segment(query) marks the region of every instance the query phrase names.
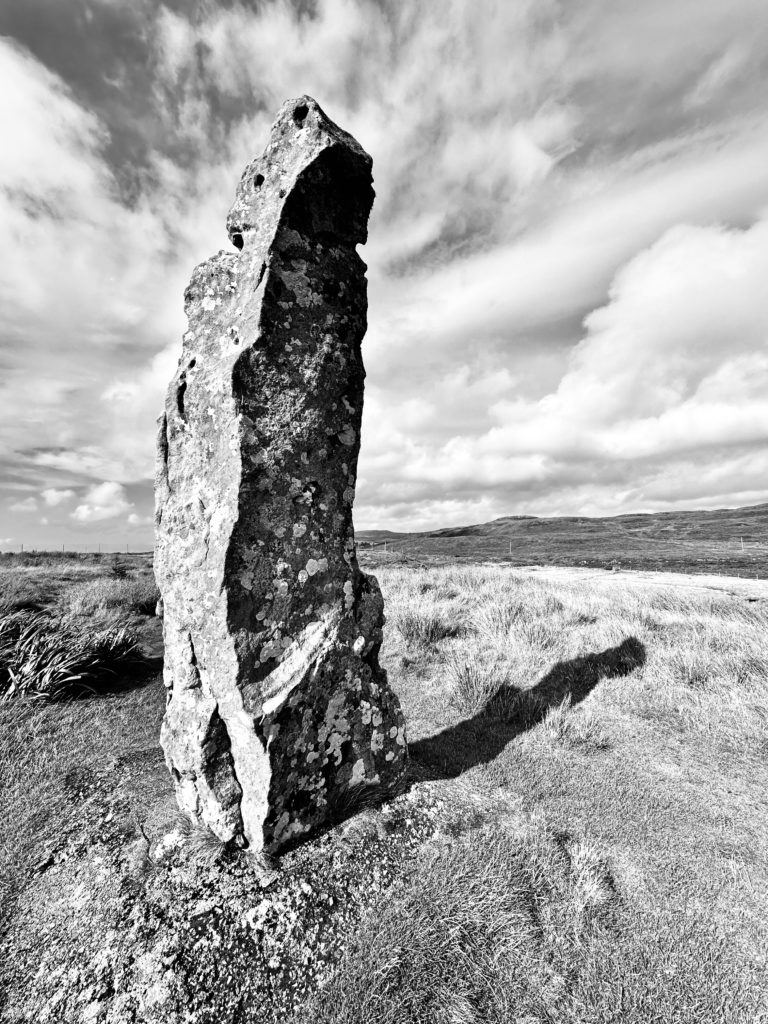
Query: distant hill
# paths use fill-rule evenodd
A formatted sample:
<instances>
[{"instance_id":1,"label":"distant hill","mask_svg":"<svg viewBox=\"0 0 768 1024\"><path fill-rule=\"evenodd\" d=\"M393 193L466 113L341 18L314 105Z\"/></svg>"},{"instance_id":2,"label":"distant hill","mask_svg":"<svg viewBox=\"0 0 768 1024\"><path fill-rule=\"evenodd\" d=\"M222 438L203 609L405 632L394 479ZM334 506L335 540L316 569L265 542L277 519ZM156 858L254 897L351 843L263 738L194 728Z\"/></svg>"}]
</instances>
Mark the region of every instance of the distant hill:
<instances>
[{"instance_id":1,"label":"distant hill","mask_svg":"<svg viewBox=\"0 0 768 1024\"><path fill-rule=\"evenodd\" d=\"M744 508L620 515L612 517L563 517L507 516L485 523L418 533L397 533L390 531L358 531L357 537L360 550L378 559L384 554L401 554L427 560L499 560L518 565L539 564L605 566L618 563L624 568L723 573L768 577L768 503Z\"/></svg>"}]
</instances>

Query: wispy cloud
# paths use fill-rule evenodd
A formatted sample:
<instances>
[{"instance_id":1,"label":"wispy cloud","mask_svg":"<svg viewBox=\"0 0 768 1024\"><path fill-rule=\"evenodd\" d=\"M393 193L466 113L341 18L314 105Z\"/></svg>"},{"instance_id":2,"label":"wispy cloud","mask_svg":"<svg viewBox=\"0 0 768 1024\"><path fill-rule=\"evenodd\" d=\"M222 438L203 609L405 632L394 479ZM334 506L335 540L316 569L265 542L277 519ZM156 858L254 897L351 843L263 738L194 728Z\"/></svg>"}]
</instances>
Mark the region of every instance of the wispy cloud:
<instances>
[{"instance_id":1,"label":"wispy cloud","mask_svg":"<svg viewBox=\"0 0 768 1024\"><path fill-rule=\"evenodd\" d=\"M311 11L281 0L258 5L208 3L197 7L94 5L84 31L101 40L122 17L135 64L94 57L87 77L35 57L35 38L0 38L0 245L14 256L1 265L0 426L7 508L40 498L61 537L97 522L100 530L144 532L149 544L154 422L181 345L183 289L194 264L225 244L224 218L243 164L263 147L274 112L286 97L308 91L373 154L377 196L365 258L369 265L370 326L364 349L369 373L357 507L357 525L429 526L514 512L593 512L764 499L766 317L758 281L765 278L768 134L763 95L768 35L761 2L698 0L563 4L549 2L412 5L366 0L320 0Z\"/></svg>"}]
</instances>

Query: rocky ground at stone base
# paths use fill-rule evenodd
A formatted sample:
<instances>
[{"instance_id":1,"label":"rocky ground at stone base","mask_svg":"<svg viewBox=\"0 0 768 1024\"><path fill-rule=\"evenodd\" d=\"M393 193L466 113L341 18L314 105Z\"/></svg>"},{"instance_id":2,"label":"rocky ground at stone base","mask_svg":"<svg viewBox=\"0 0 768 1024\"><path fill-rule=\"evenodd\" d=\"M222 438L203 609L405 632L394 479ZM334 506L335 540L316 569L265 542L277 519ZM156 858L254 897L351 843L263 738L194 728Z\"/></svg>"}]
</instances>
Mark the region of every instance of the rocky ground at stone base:
<instances>
[{"instance_id":1,"label":"rocky ground at stone base","mask_svg":"<svg viewBox=\"0 0 768 1024\"><path fill-rule=\"evenodd\" d=\"M251 1021L290 1020L310 995L326 982L356 925L380 895L449 833L451 826L439 783L423 781L382 807L363 809L336 828L286 854L275 867L241 856L231 857L169 812L164 828L154 834L141 826L132 837L112 823L121 816L92 792L89 814L97 813L98 827L78 844L64 843L41 860L34 900L16 914L6 950L15 965L5 1007L7 1024L35 1021L44 1024L142 1024L183 1021L192 1024L244 1024Z\"/></svg>"}]
</instances>

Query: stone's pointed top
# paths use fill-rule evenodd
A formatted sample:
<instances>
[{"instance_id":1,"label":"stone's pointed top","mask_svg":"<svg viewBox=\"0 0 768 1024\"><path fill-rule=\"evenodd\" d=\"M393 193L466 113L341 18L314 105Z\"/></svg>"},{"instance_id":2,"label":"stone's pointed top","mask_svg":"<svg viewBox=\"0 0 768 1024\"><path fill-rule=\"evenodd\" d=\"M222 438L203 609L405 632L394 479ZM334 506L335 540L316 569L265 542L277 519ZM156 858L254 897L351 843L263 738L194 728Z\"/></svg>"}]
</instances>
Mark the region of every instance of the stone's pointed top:
<instances>
[{"instance_id":1,"label":"stone's pointed top","mask_svg":"<svg viewBox=\"0 0 768 1024\"><path fill-rule=\"evenodd\" d=\"M314 98L306 94L295 99L288 100L282 105L271 131L270 145L274 144L287 131L300 132L307 136L315 135L324 138L326 144L340 144L346 146L370 163L371 159L356 139L330 119Z\"/></svg>"},{"instance_id":2,"label":"stone's pointed top","mask_svg":"<svg viewBox=\"0 0 768 1024\"><path fill-rule=\"evenodd\" d=\"M269 142L263 154L247 166L238 186L235 200L227 219L227 230L233 245L241 250L256 239L268 246L284 213L286 198L295 192L301 194L300 179L314 168L310 192L319 202L323 202L324 184L351 193L342 200L353 215L347 218L349 230L345 233L347 243L364 243L367 236L367 221L374 196L372 185L371 159L355 138L333 122L312 97L305 95L283 104L271 129Z\"/></svg>"}]
</instances>

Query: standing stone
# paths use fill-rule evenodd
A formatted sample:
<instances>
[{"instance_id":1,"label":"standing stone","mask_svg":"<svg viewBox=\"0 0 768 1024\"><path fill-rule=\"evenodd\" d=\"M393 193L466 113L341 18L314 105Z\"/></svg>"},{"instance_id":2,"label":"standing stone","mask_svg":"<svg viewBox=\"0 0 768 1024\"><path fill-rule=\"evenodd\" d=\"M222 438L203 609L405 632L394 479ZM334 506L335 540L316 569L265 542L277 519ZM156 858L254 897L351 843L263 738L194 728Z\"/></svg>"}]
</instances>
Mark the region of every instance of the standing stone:
<instances>
[{"instance_id":1,"label":"standing stone","mask_svg":"<svg viewBox=\"0 0 768 1024\"><path fill-rule=\"evenodd\" d=\"M355 247L367 239L367 222L373 199L371 159L354 139L331 122L314 100L306 96L283 105L264 154L245 169L226 226L237 252L221 252L196 268L185 294L188 329L160 423L156 483L156 573L164 605L166 713L160 738L182 810L205 824L221 839L269 852L324 822L361 787L374 786L383 794L402 783L407 756L403 715L378 660L384 617L379 584L358 568L352 521L365 375L359 346L366 330L366 268Z\"/></svg>"}]
</instances>

